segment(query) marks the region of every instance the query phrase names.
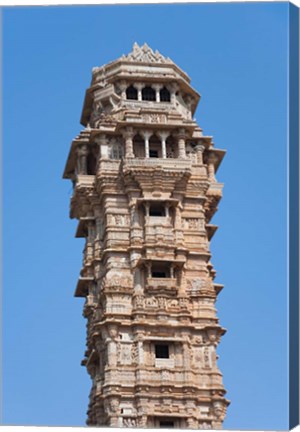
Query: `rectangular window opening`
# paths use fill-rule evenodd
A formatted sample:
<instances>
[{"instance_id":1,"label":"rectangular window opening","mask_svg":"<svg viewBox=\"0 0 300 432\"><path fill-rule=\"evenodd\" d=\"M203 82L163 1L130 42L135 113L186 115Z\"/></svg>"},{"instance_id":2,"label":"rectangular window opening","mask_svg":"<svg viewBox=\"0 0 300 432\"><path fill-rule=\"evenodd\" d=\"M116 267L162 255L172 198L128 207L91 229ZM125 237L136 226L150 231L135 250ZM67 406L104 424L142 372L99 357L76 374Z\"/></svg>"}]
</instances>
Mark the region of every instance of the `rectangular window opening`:
<instances>
[{"instance_id":1,"label":"rectangular window opening","mask_svg":"<svg viewBox=\"0 0 300 432\"><path fill-rule=\"evenodd\" d=\"M163 263L153 263L151 269L151 277L154 278L169 278L171 277L170 266L169 264Z\"/></svg>"},{"instance_id":2,"label":"rectangular window opening","mask_svg":"<svg viewBox=\"0 0 300 432\"><path fill-rule=\"evenodd\" d=\"M169 345L165 344L156 344L155 347L155 354L156 358L168 359L169 357Z\"/></svg>"},{"instance_id":3,"label":"rectangular window opening","mask_svg":"<svg viewBox=\"0 0 300 432\"><path fill-rule=\"evenodd\" d=\"M174 428L174 421L170 420L160 420L159 422L160 428Z\"/></svg>"},{"instance_id":4,"label":"rectangular window opening","mask_svg":"<svg viewBox=\"0 0 300 432\"><path fill-rule=\"evenodd\" d=\"M159 201L155 202L151 202L149 208L149 216L164 217L166 216L166 203L162 201Z\"/></svg>"},{"instance_id":5,"label":"rectangular window opening","mask_svg":"<svg viewBox=\"0 0 300 432\"><path fill-rule=\"evenodd\" d=\"M165 211L164 207L150 207L149 215L152 216L164 217L165 215Z\"/></svg>"},{"instance_id":6,"label":"rectangular window opening","mask_svg":"<svg viewBox=\"0 0 300 432\"><path fill-rule=\"evenodd\" d=\"M150 148L149 153L149 157L152 158L157 158L159 157L158 152L157 150L151 150Z\"/></svg>"},{"instance_id":7,"label":"rectangular window opening","mask_svg":"<svg viewBox=\"0 0 300 432\"><path fill-rule=\"evenodd\" d=\"M155 278L167 278L167 275L165 271L153 271L152 273L152 277Z\"/></svg>"}]
</instances>

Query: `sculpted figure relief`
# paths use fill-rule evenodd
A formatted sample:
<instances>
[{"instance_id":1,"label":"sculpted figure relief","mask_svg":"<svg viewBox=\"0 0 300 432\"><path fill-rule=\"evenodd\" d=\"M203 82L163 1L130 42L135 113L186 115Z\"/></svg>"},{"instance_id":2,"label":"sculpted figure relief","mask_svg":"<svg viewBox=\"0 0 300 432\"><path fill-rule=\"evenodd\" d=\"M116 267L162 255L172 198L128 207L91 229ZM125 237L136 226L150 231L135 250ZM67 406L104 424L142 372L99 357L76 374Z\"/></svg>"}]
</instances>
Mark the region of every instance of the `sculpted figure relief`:
<instances>
[{"instance_id":1,"label":"sculpted figure relief","mask_svg":"<svg viewBox=\"0 0 300 432\"><path fill-rule=\"evenodd\" d=\"M139 295L135 297L135 306L138 307L143 307L144 305L144 297Z\"/></svg>"},{"instance_id":2,"label":"sculpted figure relief","mask_svg":"<svg viewBox=\"0 0 300 432\"><path fill-rule=\"evenodd\" d=\"M145 306L148 307L156 307L158 306L158 302L156 298L152 297L148 297L150 298L145 298Z\"/></svg>"},{"instance_id":3,"label":"sculpted figure relief","mask_svg":"<svg viewBox=\"0 0 300 432\"><path fill-rule=\"evenodd\" d=\"M127 215L121 214L115 214L117 215L113 215L113 220L115 225L120 226L125 226L129 225L130 219L131 218Z\"/></svg>"},{"instance_id":4,"label":"sculpted figure relief","mask_svg":"<svg viewBox=\"0 0 300 432\"><path fill-rule=\"evenodd\" d=\"M123 418L123 426L126 427L136 427L136 419L132 418L128 417L130 418Z\"/></svg>"},{"instance_id":5,"label":"sculpted figure relief","mask_svg":"<svg viewBox=\"0 0 300 432\"><path fill-rule=\"evenodd\" d=\"M211 368L211 364L210 349L207 347L205 347L203 351L204 355L204 367L207 368Z\"/></svg>"},{"instance_id":6,"label":"sculpted figure relief","mask_svg":"<svg viewBox=\"0 0 300 432\"><path fill-rule=\"evenodd\" d=\"M118 412L119 404L119 400L116 398L112 398L109 403L109 408L112 413L116 413Z\"/></svg>"},{"instance_id":7,"label":"sculpted figure relief","mask_svg":"<svg viewBox=\"0 0 300 432\"><path fill-rule=\"evenodd\" d=\"M199 422L199 429L212 429L211 423L207 422Z\"/></svg>"},{"instance_id":8,"label":"sculpted figure relief","mask_svg":"<svg viewBox=\"0 0 300 432\"><path fill-rule=\"evenodd\" d=\"M131 364L132 360L132 349L131 344L123 344L119 343L119 356L118 354L119 362L122 364Z\"/></svg>"}]
</instances>

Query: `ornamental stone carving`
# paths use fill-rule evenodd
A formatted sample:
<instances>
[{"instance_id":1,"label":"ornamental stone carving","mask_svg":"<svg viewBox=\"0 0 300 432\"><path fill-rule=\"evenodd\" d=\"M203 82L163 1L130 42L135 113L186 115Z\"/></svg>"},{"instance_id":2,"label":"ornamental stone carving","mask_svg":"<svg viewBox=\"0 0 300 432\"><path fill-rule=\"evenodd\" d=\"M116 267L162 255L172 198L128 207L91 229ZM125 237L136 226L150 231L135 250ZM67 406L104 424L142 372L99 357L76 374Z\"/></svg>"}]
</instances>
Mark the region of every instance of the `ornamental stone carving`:
<instances>
[{"instance_id":1,"label":"ornamental stone carving","mask_svg":"<svg viewBox=\"0 0 300 432\"><path fill-rule=\"evenodd\" d=\"M134 43L132 52L127 55L123 55L121 58L123 60L128 60L134 62L155 63L164 63L171 62L170 58L166 58L163 56L157 51L154 52L146 43L142 46L141 47L136 43Z\"/></svg>"},{"instance_id":2,"label":"ornamental stone carving","mask_svg":"<svg viewBox=\"0 0 300 432\"><path fill-rule=\"evenodd\" d=\"M123 420L123 426L126 427L135 427L137 426L136 421L136 419L135 418L127 417L129 418L124 417Z\"/></svg>"}]
</instances>

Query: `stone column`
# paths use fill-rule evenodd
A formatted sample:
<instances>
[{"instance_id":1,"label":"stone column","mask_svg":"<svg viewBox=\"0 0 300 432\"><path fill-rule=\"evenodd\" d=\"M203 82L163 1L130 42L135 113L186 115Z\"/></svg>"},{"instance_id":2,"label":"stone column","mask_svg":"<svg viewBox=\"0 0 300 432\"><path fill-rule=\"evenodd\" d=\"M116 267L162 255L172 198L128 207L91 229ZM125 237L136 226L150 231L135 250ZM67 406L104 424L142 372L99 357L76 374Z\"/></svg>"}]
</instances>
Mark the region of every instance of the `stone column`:
<instances>
[{"instance_id":1,"label":"stone column","mask_svg":"<svg viewBox=\"0 0 300 432\"><path fill-rule=\"evenodd\" d=\"M189 370L190 366L190 354L189 345L187 341L184 341L182 345L183 347L183 364L184 364L187 371Z\"/></svg>"},{"instance_id":2,"label":"stone column","mask_svg":"<svg viewBox=\"0 0 300 432\"><path fill-rule=\"evenodd\" d=\"M101 207L99 206L95 206L94 213L95 217L96 235L95 239L94 248L95 258L100 258L100 256L102 245L103 227L102 217L101 212Z\"/></svg>"},{"instance_id":3,"label":"stone column","mask_svg":"<svg viewBox=\"0 0 300 432\"><path fill-rule=\"evenodd\" d=\"M178 229L182 229L181 222L181 212L179 206L177 205L175 209L175 228Z\"/></svg>"},{"instance_id":4,"label":"stone column","mask_svg":"<svg viewBox=\"0 0 300 432\"><path fill-rule=\"evenodd\" d=\"M178 157L181 158L186 158L186 151L185 144L186 134L184 129L180 129L178 135L177 134L178 142Z\"/></svg>"},{"instance_id":5,"label":"stone column","mask_svg":"<svg viewBox=\"0 0 300 432\"><path fill-rule=\"evenodd\" d=\"M139 295L143 294L142 284L141 269L138 267L137 266L134 272L134 286L135 294L139 294Z\"/></svg>"},{"instance_id":6,"label":"stone column","mask_svg":"<svg viewBox=\"0 0 300 432\"><path fill-rule=\"evenodd\" d=\"M192 118L192 104L193 98L191 96L187 96L185 101L186 103L187 108L189 112L189 116L191 120Z\"/></svg>"},{"instance_id":7,"label":"stone column","mask_svg":"<svg viewBox=\"0 0 300 432\"><path fill-rule=\"evenodd\" d=\"M134 87L138 90L138 101L142 101L142 90L145 85L142 83L136 83L135 85L134 83Z\"/></svg>"},{"instance_id":8,"label":"stone column","mask_svg":"<svg viewBox=\"0 0 300 432\"><path fill-rule=\"evenodd\" d=\"M118 334L118 330L116 326L112 324L109 328L108 330L109 336L107 339L107 347L108 365L111 366L116 366L117 364L117 346L116 339Z\"/></svg>"},{"instance_id":9,"label":"stone column","mask_svg":"<svg viewBox=\"0 0 300 432\"><path fill-rule=\"evenodd\" d=\"M125 158L134 158L133 145L133 143L134 131L132 127L127 127L125 131L124 133L123 131L123 136L125 140Z\"/></svg>"},{"instance_id":10,"label":"stone column","mask_svg":"<svg viewBox=\"0 0 300 432\"><path fill-rule=\"evenodd\" d=\"M144 362L144 357L143 342L144 341L140 340L138 342L138 362L139 364L143 364Z\"/></svg>"},{"instance_id":11,"label":"stone column","mask_svg":"<svg viewBox=\"0 0 300 432\"><path fill-rule=\"evenodd\" d=\"M197 144L195 148L196 150L197 159L197 163L202 165L203 163L203 154L205 147L203 144Z\"/></svg>"},{"instance_id":12,"label":"stone column","mask_svg":"<svg viewBox=\"0 0 300 432\"><path fill-rule=\"evenodd\" d=\"M147 262L146 264L147 278L151 278L151 269L152 267L151 262Z\"/></svg>"},{"instance_id":13,"label":"stone column","mask_svg":"<svg viewBox=\"0 0 300 432\"><path fill-rule=\"evenodd\" d=\"M208 177L210 181L215 182L216 182L215 173L215 163L217 162L217 158L215 154L211 153L210 152L208 159Z\"/></svg>"},{"instance_id":14,"label":"stone column","mask_svg":"<svg viewBox=\"0 0 300 432\"><path fill-rule=\"evenodd\" d=\"M88 146L85 144L78 147L77 152L78 157L77 162L77 166L78 174L81 175L86 175L87 173L87 164Z\"/></svg>"},{"instance_id":15,"label":"stone column","mask_svg":"<svg viewBox=\"0 0 300 432\"><path fill-rule=\"evenodd\" d=\"M117 364L117 347L116 342L112 339L110 339L109 341L108 339L107 346L108 362L109 366L116 366Z\"/></svg>"},{"instance_id":16,"label":"stone column","mask_svg":"<svg viewBox=\"0 0 300 432\"><path fill-rule=\"evenodd\" d=\"M145 144L145 157L148 158L149 158L149 141L150 137L152 134L152 132L148 131L143 131L142 134L144 138Z\"/></svg>"},{"instance_id":17,"label":"stone column","mask_svg":"<svg viewBox=\"0 0 300 432\"><path fill-rule=\"evenodd\" d=\"M170 269L170 277L173 278L174 278L174 264L171 264Z\"/></svg>"},{"instance_id":18,"label":"stone column","mask_svg":"<svg viewBox=\"0 0 300 432\"><path fill-rule=\"evenodd\" d=\"M145 215L148 219L149 216L150 208L150 203L148 202L144 202L145 211Z\"/></svg>"},{"instance_id":19,"label":"stone column","mask_svg":"<svg viewBox=\"0 0 300 432\"><path fill-rule=\"evenodd\" d=\"M97 141L99 144L99 152L100 158L108 159L109 158L108 149L108 141L105 134L101 134L97 139Z\"/></svg>"},{"instance_id":20,"label":"stone column","mask_svg":"<svg viewBox=\"0 0 300 432\"><path fill-rule=\"evenodd\" d=\"M145 202L146 216L149 217L150 211L150 204L147 200L147 202Z\"/></svg>"},{"instance_id":21,"label":"stone column","mask_svg":"<svg viewBox=\"0 0 300 432\"><path fill-rule=\"evenodd\" d=\"M138 206L134 203L133 202L130 206L131 222L130 233L131 245L136 244L141 244L143 236L143 230L140 224L139 214L139 210Z\"/></svg>"},{"instance_id":22,"label":"stone column","mask_svg":"<svg viewBox=\"0 0 300 432\"><path fill-rule=\"evenodd\" d=\"M175 209L175 220L174 227L176 242L179 244L183 244L184 240L182 225L181 211L178 205L177 205Z\"/></svg>"},{"instance_id":23,"label":"stone column","mask_svg":"<svg viewBox=\"0 0 300 432\"><path fill-rule=\"evenodd\" d=\"M153 84L152 87L155 90L156 94L156 102L160 102L160 90L162 87L162 85L160 84Z\"/></svg>"},{"instance_id":24,"label":"stone column","mask_svg":"<svg viewBox=\"0 0 300 432\"><path fill-rule=\"evenodd\" d=\"M86 260L89 262L93 257L93 248L94 230L94 222L90 220L87 224L88 232L87 240L86 255Z\"/></svg>"},{"instance_id":25,"label":"stone column","mask_svg":"<svg viewBox=\"0 0 300 432\"><path fill-rule=\"evenodd\" d=\"M167 202L165 207L166 213L166 217L169 217L170 215L169 211L170 205L170 204L171 203Z\"/></svg>"},{"instance_id":26,"label":"stone column","mask_svg":"<svg viewBox=\"0 0 300 432\"><path fill-rule=\"evenodd\" d=\"M175 103L176 101L176 93L179 88L177 84L175 83L173 83L170 87L170 93L171 99L171 103Z\"/></svg>"},{"instance_id":27,"label":"stone column","mask_svg":"<svg viewBox=\"0 0 300 432\"><path fill-rule=\"evenodd\" d=\"M140 226L139 222L138 211L137 207L135 203L132 203L130 206L131 219L131 223L133 227L138 227Z\"/></svg>"},{"instance_id":28,"label":"stone column","mask_svg":"<svg viewBox=\"0 0 300 432\"><path fill-rule=\"evenodd\" d=\"M159 136L161 137L162 151L162 158L166 158L167 157L166 150L166 140L169 135L169 132L159 132Z\"/></svg>"},{"instance_id":29,"label":"stone column","mask_svg":"<svg viewBox=\"0 0 300 432\"><path fill-rule=\"evenodd\" d=\"M126 81L123 81L123 80L119 83L119 87L121 91L121 98L124 100L126 100L126 91L127 85Z\"/></svg>"}]
</instances>

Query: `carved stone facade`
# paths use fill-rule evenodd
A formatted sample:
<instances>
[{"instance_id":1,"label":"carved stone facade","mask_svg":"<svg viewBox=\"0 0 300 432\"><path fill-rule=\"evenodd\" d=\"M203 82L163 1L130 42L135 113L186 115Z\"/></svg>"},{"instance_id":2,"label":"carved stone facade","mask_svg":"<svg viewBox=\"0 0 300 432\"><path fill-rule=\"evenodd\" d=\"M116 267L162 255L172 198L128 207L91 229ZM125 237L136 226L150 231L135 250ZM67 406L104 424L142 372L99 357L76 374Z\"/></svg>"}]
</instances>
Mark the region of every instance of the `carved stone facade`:
<instances>
[{"instance_id":1,"label":"carved stone facade","mask_svg":"<svg viewBox=\"0 0 300 432\"><path fill-rule=\"evenodd\" d=\"M87 425L123 427L175 427L205 429L221 429L228 403L217 363L216 347L225 331L220 325L216 316L215 302L222 285L214 283L215 272L210 260L210 241L217 227L210 223L222 194L222 184L217 182L215 174L225 152L214 147L211 137L205 136L193 118L200 96L190 85L190 78L169 59L145 45L141 47L135 44L130 54L104 66L93 69L92 83L86 93L81 122L86 128L73 140L63 177L72 180L74 188L71 204L70 216L79 220L76 236L85 238L83 263L75 295L85 297L84 314L87 320L87 348L83 362L92 380Z\"/></svg>"}]
</instances>

